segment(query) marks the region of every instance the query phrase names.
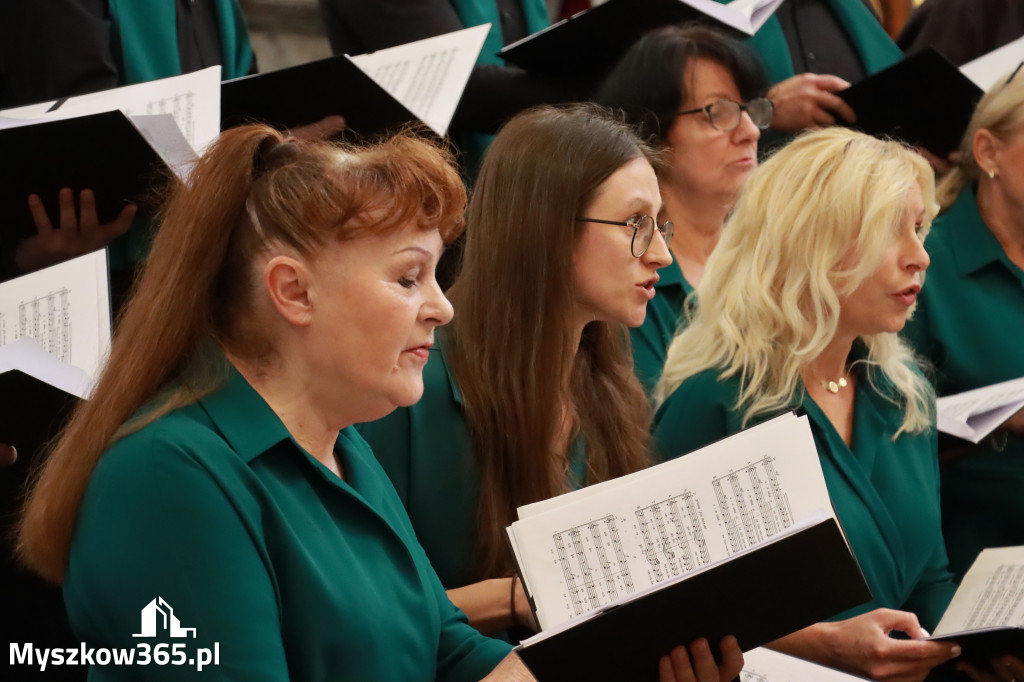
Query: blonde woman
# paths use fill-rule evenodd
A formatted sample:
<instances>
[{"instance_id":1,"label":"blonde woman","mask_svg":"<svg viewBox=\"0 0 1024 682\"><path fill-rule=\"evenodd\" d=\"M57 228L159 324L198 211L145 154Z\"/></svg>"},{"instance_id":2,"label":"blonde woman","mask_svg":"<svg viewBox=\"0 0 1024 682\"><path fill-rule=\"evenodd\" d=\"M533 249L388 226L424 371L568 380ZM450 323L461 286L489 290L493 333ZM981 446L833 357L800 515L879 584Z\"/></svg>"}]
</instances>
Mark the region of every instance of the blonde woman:
<instances>
[{"instance_id":1,"label":"blonde woman","mask_svg":"<svg viewBox=\"0 0 1024 682\"><path fill-rule=\"evenodd\" d=\"M937 219L928 248L933 263L928 285L906 334L917 350L935 365L935 388L940 395L956 393L1024 375L1024 212L1024 76L1016 73L1013 79L994 88L980 101L961 145L959 165L944 178L937 191L943 214ZM983 547L1024 544L1024 509L1019 500L1024 481L1024 415L1018 414L971 454L942 466L943 521L953 573L962 576Z\"/></svg>"},{"instance_id":2,"label":"blonde woman","mask_svg":"<svg viewBox=\"0 0 1024 682\"><path fill-rule=\"evenodd\" d=\"M897 335L913 306L929 261L922 242L936 210L932 172L923 158L901 145L836 128L806 134L778 153L751 176L696 292L699 303L689 327L674 339L655 396L660 406L654 435L661 456L675 457L786 410L803 407L810 418L830 494L875 600L777 641L780 650L877 679L920 680L934 666L960 653L955 645L918 641L940 616L954 591L940 528L933 393ZM890 639L893 630L905 632L909 640Z\"/></svg>"}]
</instances>

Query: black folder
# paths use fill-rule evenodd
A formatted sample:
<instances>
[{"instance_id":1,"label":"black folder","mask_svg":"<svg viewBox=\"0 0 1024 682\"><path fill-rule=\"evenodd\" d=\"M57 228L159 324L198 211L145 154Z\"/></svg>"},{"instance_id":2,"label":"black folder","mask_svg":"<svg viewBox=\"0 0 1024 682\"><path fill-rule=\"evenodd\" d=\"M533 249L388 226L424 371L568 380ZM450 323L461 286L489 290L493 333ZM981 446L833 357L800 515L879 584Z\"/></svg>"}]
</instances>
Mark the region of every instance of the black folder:
<instances>
[{"instance_id":1,"label":"black folder","mask_svg":"<svg viewBox=\"0 0 1024 682\"><path fill-rule=\"evenodd\" d=\"M658 661L675 647L705 636L717 653L717 644L725 635L735 635L742 650L749 650L870 600L872 595L835 519L829 519L762 546L696 575L606 611L539 642L521 645L515 650L539 681L577 679L594 681L653 680L658 679Z\"/></svg>"},{"instance_id":2,"label":"black folder","mask_svg":"<svg viewBox=\"0 0 1024 682\"><path fill-rule=\"evenodd\" d=\"M125 205L150 198L150 188L170 175L171 171L133 122L120 111L106 112L0 130L0 216L0 250L13 249L17 242L37 233L26 201L30 193L38 194L46 207L51 223L57 226L59 218L58 191L69 186L77 193L83 189L92 189L96 198L98 219L102 223L115 219Z\"/></svg>"},{"instance_id":3,"label":"black folder","mask_svg":"<svg viewBox=\"0 0 1024 682\"><path fill-rule=\"evenodd\" d=\"M982 90L936 50L928 48L837 93L856 112L857 120L853 127L872 135L896 137L916 146L922 146L942 158L958 148L977 103L983 94Z\"/></svg>"},{"instance_id":4,"label":"black folder","mask_svg":"<svg viewBox=\"0 0 1024 682\"><path fill-rule=\"evenodd\" d=\"M41 451L45 444L59 433L70 414L71 409L79 403L79 398L19 370L12 370L0 373L0 443L14 446L20 454L19 462L27 463L26 456Z\"/></svg>"},{"instance_id":5,"label":"black folder","mask_svg":"<svg viewBox=\"0 0 1024 682\"><path fill-rule=\"evenodd\" d=\"M695 21L702 21L732 32L739 39L743 34L679 0L609 0L607 2L585 11L508 46L498 53L506 62L540 74L558 76L599 77L607 73L636 41L647 32L658 27Z\"/></svg>"},{"instance_id":6,"label":"black folder","mask_svg":"<svg viewBox=\"0 0 1024 682\"><path fill-rule=\"evenodd\" d=\"M345 118L347 131L363 136L370 136L396 129L407 123L418 121L417 117L385 90L345 55L331 57L267 73L257 74L223 82L221 88L221 129L225 129L251 122L263 122L279 128L288 128L313 123L331 115L340 115Z\"/></svg>"},{"instance_id":7,"label":"black folder","mask_svg":"<svg viewBox=\"0 0 1024 682\"><path fill-rule=\"evenodd\" d=\"M928 679L947 679L946 674L952 671L958 662L967 662L983 670L989 669L992 660L1009 654L1024 661L1024 629L1011 627L995 627L963 633L932 637L932 640L954 642L961 646L962 652L960 656L938 667Z\"/></svg>"}]
</instances>

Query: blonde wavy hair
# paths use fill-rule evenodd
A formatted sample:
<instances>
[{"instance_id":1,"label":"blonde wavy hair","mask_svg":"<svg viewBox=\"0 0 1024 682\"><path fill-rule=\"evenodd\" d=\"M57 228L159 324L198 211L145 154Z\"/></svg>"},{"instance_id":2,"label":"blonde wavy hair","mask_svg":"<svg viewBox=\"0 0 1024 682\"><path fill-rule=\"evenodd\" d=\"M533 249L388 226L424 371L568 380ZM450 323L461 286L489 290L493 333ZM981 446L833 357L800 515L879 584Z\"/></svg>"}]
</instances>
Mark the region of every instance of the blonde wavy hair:
<instances>
[{"instance_id":1,"label":"blonde wavy hair","mask_svg":"<svg viewBox=\"0 0 1024 682\"><path fill-rule=\"evenodd\" d=\"M936 193L941 210L945 211L954 203L965 187L977 181L982 173L973 152L974 138L981 129L987 130L1003 143L1007 143L1014 134L1024 129L1024 75L1016 73L1008 82L1002 81L983 96L976 107L960 145L958 163L939 183Z\"/></svg>"},{"instance_id":2,"label":"blonde wavy hair","mask_svg":"<svg viewBox=\"0 0 1024 682\"><path fill-rule=\"evenodd\" d=\"M925 204L924 234L937 211L932 170L922 157L904 145L835 127L805 134L775 154L751 176L705 269L686 330L676 335L668 351L666 366L653 396L659 406L685 379L707 369L716 369L725 377L739 377L741 387L735 408L744 411L744 422L795 405L802 370L823 352L836 333L842 300L875 271L905 214L907 193L916 182ZM913 354L895 333L881 333L861 338L868 347L868 380L880 393L904 408L904 419L897 434L926 430L932 421L933 390L914 365Z\"/></svg>"}]
</instances>

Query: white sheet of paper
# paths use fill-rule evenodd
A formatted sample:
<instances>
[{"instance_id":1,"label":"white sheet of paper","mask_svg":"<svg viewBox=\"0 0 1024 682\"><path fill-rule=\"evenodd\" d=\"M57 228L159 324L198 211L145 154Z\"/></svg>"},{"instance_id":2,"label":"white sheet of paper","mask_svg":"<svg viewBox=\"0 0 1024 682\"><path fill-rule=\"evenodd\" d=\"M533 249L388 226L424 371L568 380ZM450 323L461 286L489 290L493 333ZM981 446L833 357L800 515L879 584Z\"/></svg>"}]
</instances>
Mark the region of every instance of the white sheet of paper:
<instances>
[{"instance_id":1,"label":"white sheet of paper","mask_svg":"<svg viewBox=\"0 0 1024 682\"><path fill-rule=\"evenodd\" d=\"M776 538L802 525L803 520L835 517L807 418L790 415L636 474L554 498L559 501L539 513L530 514L511 525L519 560L545 632L676 578L682 578Z\"/></svg>"},{"instance_id":2,"label":"white sheet of paper","mask_svg":"<svg viewBox=\"0 0 1024 682\"><path fill-rule=\"evenodd\" d=\"M1024 60L1024 36L1014 41L982 56L960 67L960 71L986 92L996 85L1005 81L1009 76Z\"/></svg>"},{"instance_id":3,"label":"white sheet of paper","mask_svg":"<svg viewBox=\"0 0 1024 682\"><path fill-rule=\"evenodd\" d=\"M48 384L75 396L82 398L86 397L93 381L86 372L80 368L61 362L48 352L34 339L25 335L15 341L0 347L0 373L14 370L18 370Z\"/></svg>"},{"instance_id":4,"label":"white sheet of paper","mask_svg":"<svg viewBox=\"0 0 1024 682\"><path fill-rule=\"evenodd\" d=\"M119 109L130 117L136 115L171 114L194 151L199 155L218 136L220 127L220 66L215 66L188 74L71 97L54 112L39 112L40 105L0 112L0 117L54 120Z\"/></svg>"},{"instance_id":5,"label":"white sheet of paper","mask_svg":"<svg viewBox=\"0 0 1024 682\"><path fill-rule=\"evenodd\" d=\"M785 0L731 0L726 6L746 17L749 22L749 32L752 36L772 15Z\"/></svg>"},{"instance_id":6,"label":"white sheet of paper","mask_svg":"<svg viewBox=\"0 0 1024 682\"><path fill-rule=\"evenodd\" d=\"M100 250L0 284L0 347L23 338L31 338L40 347L61 363L79 368L92 380L96 379L109 351L111 332L110 304L106 250Z\"/></svg>"},{"instance_id":7,"label":"white sheet of paper","mask_svg":"<svg viewBox=\"0 0 1024 682\"><path fill-rule=\"evenodd\" d=\"M940 622L933 632L933 636L946 636L958 633L996 627L1011 627L1024 628L1024 546L989 548L982 551L965 576Z\"/></svg>"},{"instance_id":8,"label":"white sheet of paper","mask_svg":"<svg viewBox=\"0 0 1024 682\"><path fill-rule=\"evenodd\" d=\"M740 674L740 682L852 682L863 678L829 668L766 648L760 647L744 653L744 667Z\"/></svg>"},{"instance_id":9,"label":"white sheet of paper","mask_svg":"<svg viewBox=\"0 0 1024 682\"><path fill-rule=\"evenodd\" d=\"M184 180L198 156L184 136L172 115L168 114L154 114L152 115L134 115L130 117L131 121L151 146L179 179Z\"/></svg>"},{"instance_id":10,"label":"white sheet of paper","mask_svg":"<svg viewBox=\"0 0 1024 682\"><path fill-rule=\"evenodd\" d=\"M8 109L0 110L0 118L11 119L19 119L43 117L56 102L56 100L52 100Z\"/></svg>"},{"instance_id":11,"label":"white sheet of paper","mask_svg":"<svg viewBox=\"0 0 1024 682\"><path fill-rule=\"evenodd\" d=\"M940 431L977 443L1024 406L1024 378L1019 378L949 396L939 398L937 402L937 426Z\"/></svg>"},{"instance_id":12,"label":"white sheet of paper","mask_svg":"<svg viewBox=\"0 0 1024 682\"><path fill-rule=\"evenodd\" d=\"M445 135L490 28L490 23L478 26L350 58L350 60L440 136Z\"/></svg>"}]
</instances>

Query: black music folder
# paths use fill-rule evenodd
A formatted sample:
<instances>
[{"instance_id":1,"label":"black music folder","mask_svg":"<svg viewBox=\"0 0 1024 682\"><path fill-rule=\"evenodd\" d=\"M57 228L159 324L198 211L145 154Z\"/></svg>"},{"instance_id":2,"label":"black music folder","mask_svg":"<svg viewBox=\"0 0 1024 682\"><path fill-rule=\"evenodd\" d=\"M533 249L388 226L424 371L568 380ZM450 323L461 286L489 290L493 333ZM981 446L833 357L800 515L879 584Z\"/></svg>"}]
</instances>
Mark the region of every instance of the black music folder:
<instances>
[{"instance_id":1,"label":"black music folder","mask_svg":"<svg viewBox=\"0 0 1024 682\"><path fill-rule=\"evenodd\" d=\"M505 47L499 54L506 62L540 74L563 76L598 77L608 72L628 49L645 33L659 27L693 21L707 22L717 27L736 32L738 38L753 34L774 12L782 0L765 0L754 4L750 15L711 0L609 0L601 4Z\"/></svg>"},{"instance_id":2,"label":"black music folder","mask_svg":"<svg viewBox=\"0 0 1024 682\"><path fill-rule=\"evenodd\" d=\"M872 599L870 591L835 519L827 519L690 577L605 611L537 642L526 641L515 650L539 681L575 679L606 681L658 679L658 661L675 647L705 636L717 654L717 644L725 635L735 635L742 650L747 651Z\"/></svg>"},{"instance_id":3,"label":"black music folder","mask_svg":"<svg viewBox=\"0 0 1024 682\"><path fill-rule=\"evenodd\" d=\"M928 48L837 93L856 112L857 120L853 127L872 135L897 137L912 145L923 147L943 158L958 148L977 103L983 94L982 90L936 50Z\"/></svg>"},{"instance_id":4,"label":"black music folder","mask_svg":"<svg viewBox=\"0 0 1024 682\"><path fill-rule=\"evenodd\" d=\"M37 233L26 198L32 193L40 195L53 225L57 226L59 218L58 191L69 186L76 194L83 189L93 189L96 200L98 218L101 223L114 220L126 204L150 199L150 189L172 175L171 165L147 138L141 126L117 110L108 112L0 129L0 148L2 155L0 166L0 214L3 226L0 236L0 250L13 249L20 240ZM169 137L176 132L178 143L188 146L170 115L143 117L147 119L161 119L161 133Z\"/></svg>"},{"instance_id":5,"label":"black music folder","mask_svg":"<svg viewBox=\"0 0 1024 682\"><path fill-rule=\"evenodd\" d=\"M1008 655L1024 660L1024 598L1024 546L987 548L981 551L962 580L931 639L958 643L962 650L961 656L937 668L937 677L960 661L966 661L986 671L993 660Z\"/></svg>"},{"instance_id":6,"label":"black music folder","mask_svg":"<svg viewBox=\"0 0 1024 682\"><path fill-rule=\"evenodd\" d=\"M223 82L221 89L221 130L247 123L262 122L280 128L289 128L313 123L331 115L341 115L346 119L346 131L363 136L370 136L396 129L419 119L361 69L344 54L271 72L243 77Z\"/></svg>"}]
</instances>

